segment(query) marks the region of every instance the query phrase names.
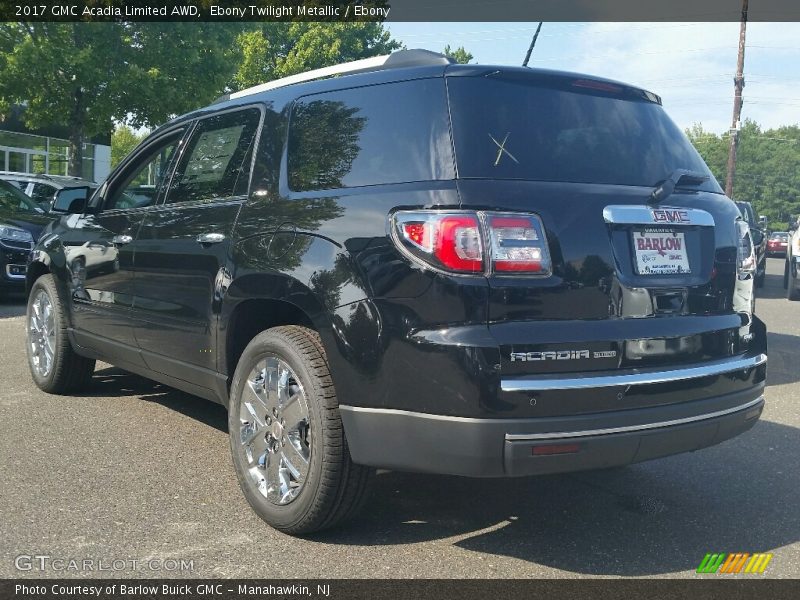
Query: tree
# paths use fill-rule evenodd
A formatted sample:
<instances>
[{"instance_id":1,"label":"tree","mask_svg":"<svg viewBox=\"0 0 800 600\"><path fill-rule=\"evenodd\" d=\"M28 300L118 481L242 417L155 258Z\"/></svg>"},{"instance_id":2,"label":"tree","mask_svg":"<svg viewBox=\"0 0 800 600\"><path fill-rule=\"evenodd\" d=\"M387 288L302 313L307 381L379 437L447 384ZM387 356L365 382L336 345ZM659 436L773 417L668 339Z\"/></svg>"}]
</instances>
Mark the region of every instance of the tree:
<instances>
[{"instance_id":1,"label":"tree","mask_svg":"<svg viewBox=\"0 0 800 600\"><path fill-rule=\"evenodd\" d=\"M764 130L752 120L746 120L742 127L737 155L737 167L734 185L734 199L752 202L758 215L767 216L770 228L774 230L785 229L792 217L800 213L800 125L784 126L776 129ZM727 135L719 136L704 130L701 125L695 125L685 132L719 181L725 180L729 139Z\"/></svg>"},{"instance_id":2,"label":"tree","mask_svg":"<svg viewBox=\"0 0 800 600\"><path fill-rule=\"evenodd\" d=\"M393 39L380 23L368 22L346 23L291 22L287 23L264 23L254 29L242 32L237 39L237 46L243 58L231 84L231 88L240 89L309 70L389 53L401 48L402 44Z\"/></svg>"},{"instance_id":3,"label":"tree","mask_svg":"<svg viewBox=\"0 0 800 600\"><path fill-rule=\"evenodd\" d=\"M123 124L116 127L111 137L111 168L115 167L124 158L144 139L145 135L138 135L128 126Z\"/></svg>"},{"instance_id":4,"label":"tree","mask_svg":"<svg viewBox=\"0 0 800 600\"><path fill-rule=\"evenodd\" d=\"M451 49L449 43L442 52L445 55L453 59L460 64L467 64L471 62L474 58L472 54L467 51L462 45L456 49Z\"/></svg>"},{"instance_id":5,"label":"tree","mask_svg":"<svg viewBox=\"0 0 800 600\"><path fill-rule=\"evenodd\" d=\"M227 24L191 23L4 23L0 24L0 112L7 114L13 104L24 106L23 119L28 127L63 126L69 130L69 174L82 175L82 144L92 136L109 133L114 120L138 126L158 124L174 116L207 103L220 94L235 70L237 49L233 41L240 28Z\"/></svg>"}]
</instances>

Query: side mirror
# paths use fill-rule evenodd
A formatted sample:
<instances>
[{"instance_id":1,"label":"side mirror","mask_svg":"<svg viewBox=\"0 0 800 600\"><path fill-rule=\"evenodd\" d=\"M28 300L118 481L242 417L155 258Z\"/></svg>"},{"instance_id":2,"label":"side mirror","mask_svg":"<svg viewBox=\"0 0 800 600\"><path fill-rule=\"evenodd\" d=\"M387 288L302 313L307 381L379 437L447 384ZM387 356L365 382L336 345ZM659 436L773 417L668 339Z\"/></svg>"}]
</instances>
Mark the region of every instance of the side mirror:
<instances>
[{"instance_id":1,"label":"side mirror","mask_svg":"<svg viewBox=\"0 0 800 600\"><path fill-rule=\"evenodd\" d=\"M756 246L760 246L764 239L764 235L762 231L757 229L751 229L751 235L753 242Z\"/></svg>"},{"instance_id":2,"label":"side mirror","mask_svg":"<svg viewBox=\"0 0 800 600\"><path fill-rule=\"evenodd\" d=\"M50 211L54 212L69 214L82 214L85 210L88 198L90 194L90 189L87 185L82 187L66 188L60 190L56 192L54 201Z\"/></svg>"}]
</instances>

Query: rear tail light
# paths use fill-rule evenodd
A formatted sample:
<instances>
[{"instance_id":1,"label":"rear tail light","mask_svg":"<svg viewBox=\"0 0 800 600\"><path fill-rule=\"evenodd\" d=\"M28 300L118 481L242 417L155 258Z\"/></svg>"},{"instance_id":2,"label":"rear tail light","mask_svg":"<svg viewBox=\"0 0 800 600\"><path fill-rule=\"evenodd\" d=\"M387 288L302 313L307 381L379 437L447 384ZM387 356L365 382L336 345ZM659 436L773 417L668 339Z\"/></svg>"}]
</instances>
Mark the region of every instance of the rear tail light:
<instances>
[{"instance_id":1,"label":"rear tail light","mask_svg":"<svg viewBox=\"0 0 800 600\"><path fill-rule=\"evenodd\" d=\"M551 271L551 263L543 226L538 216L530 214L482 212L445 212L421 210L417 211L398 211L392 216L394 239L399 246L414 258L442 271L466 274L484 274L491 272L503 275L533 275L548 276Z\"/></svg>"},{"instance_id":2,"label":"rear tail light","mask_svg":"<svg viewBox=\"0 0 800 600\"><path fill-rule=\"evenodd\" d=\"M519 216L506 214L502 215L487 214L491 253L494 270L498 272L537 273L550 271L549 255L544 240L543 228L538 217L531 215Z\"/></svg>"},{"instance_id":3,"label":"rear tail light","mask_svg":"<svg viewBox=\"0 0 800 600\"><path fill-rule=\"evenodd\" d=\"M739 276L743 278L756 272L756 261L755 250L749 227L743 220L737 220L736 223L738 243L737 258L737 263Z\"/></svg>"}]
</instances>

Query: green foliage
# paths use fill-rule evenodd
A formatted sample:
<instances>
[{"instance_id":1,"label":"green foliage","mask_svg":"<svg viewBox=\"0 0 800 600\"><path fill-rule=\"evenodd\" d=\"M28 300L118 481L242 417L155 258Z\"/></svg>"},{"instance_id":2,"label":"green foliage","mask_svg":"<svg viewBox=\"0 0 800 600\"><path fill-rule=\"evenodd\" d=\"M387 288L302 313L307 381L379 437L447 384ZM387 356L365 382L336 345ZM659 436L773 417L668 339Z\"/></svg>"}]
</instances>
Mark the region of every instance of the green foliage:
<instances>
[{"instance_id":1,"label":"green foliage","mask_svg":"<svg viewBox=\"0 0 800 600\"><path fill-rule=\"evenodd\" d=\"M449 44L443 49L442 53L447 56L453 59L460 64L468 64L473 60L474 56L470 53L462 46L452 50Z\"/></svg>"},{"instance_id":2,"label":"green foliage","mask_svg":"<svg viewBox=\"0 0 800 600\"><path fill-rule=\"evenodd\" d=\"M123 125L119 125L112 134L111 139L111 166L114 167L124 158L144 139L145 135L137 135L130 127Z\"/></svg>"},{"instance_id":3,"label":"green foliage","mask_svg":"<svg viewBox=\"0 0 800 600\"><path fill-rule=\"evenodd\" d=\"M765 130L752 120L746 120L742 127L737 154L737 167L734 182L734 199L752 202L758 216L767 216L769 228L773 230L785 230L792 216L800 214L800 126L794 125ZM727 134L720 136L705 131L701 125L696 124L685 132L721 184L725 182L730 139Z\"/></svg>"},{"instance_id":4,"label":"green foliage","mask_svg":"<svg viewBox=\"0 0 800 600\"><path fill-rule=\"evenodd\" d=\"M27 126L33 128L56 125L68 127L71 148L69 170L71 174L81 174L79 145L88 137L109 132L113 120L130 122L134 126L159 124L172 116L208 103L221 92L235 70L237 50L233 41L240 28L225 24L193 23L0 23L0 112L7 114L12 104L25 105L23 116Z\"/></svg>"},{"instance_id":5,"label":"green foliage","mask_svg":"<svg viewBox=\"0 0 800 600\"><path fill-rule=\"evenodd\" d=\"M381 23L370 22L344 23L291 22L287 23L265 23L239 34L236 44L243 57L231 84L232 89L240 89L309 70L389 53L402 47L400 43L392 39Z\"/></svg>"}]
</instances>

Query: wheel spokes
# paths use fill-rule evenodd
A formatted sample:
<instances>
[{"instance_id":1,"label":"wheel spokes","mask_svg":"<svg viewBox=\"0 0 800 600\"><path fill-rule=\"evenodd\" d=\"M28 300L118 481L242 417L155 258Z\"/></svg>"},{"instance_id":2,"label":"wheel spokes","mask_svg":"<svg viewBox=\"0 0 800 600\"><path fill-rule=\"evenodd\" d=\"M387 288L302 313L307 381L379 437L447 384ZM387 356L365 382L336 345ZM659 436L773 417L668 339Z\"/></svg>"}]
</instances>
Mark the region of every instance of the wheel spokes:
<instances>
[{"instance_id":1,"label":"wheel spokes","mask_svg":"<svg viewBox=\"0 0 800 600\"><path fill-rule=\"evenodd\" d=\"M299 392L292 395L282 409L282 416L284 420L284 427L290 432L297 431L302 424L306 423L307 413L303 403L303 393Z\"/></svg>"},{"instance_id":2,"label":"wheel spokes","mask_svg":"<svg viewBox=\"0 0 800 600\"><path fill-rule=\"evenodd\" d=\"M299 484L304 483L308 472L309 462L309 453L299 436L296 437L287 435L286 443L282 447L281 457L286 467Z\"/></svg>"},{"instance_id":3,"label":"wheel spokes","mask_svg":"<svg viewBox=\"0 0 800 600\"><path fill-rule=\"evenodd\" d=\"M28 319L28 340L30 345L32 366L40 376L45 377L49 374L54 363L55 351L55 316L53 306L48 295L44 290L40 290L31 304L31 309Z\"/></svg>"},{"instance_id":4,"label":"wheel spokes","mask_svg":"<svg viewBox=\"0 0 800 600\"><path fill-rule=\"evenodd\" d=\"M288 504L299 494L308 476L311 452L311 433L307 401L302 385L286 362L276 356L268 356L254 366L243 388L240 406L240 439L248 464L251 479L260 493L271 502L280 505Z\"/></svg>"}]
</instances>

